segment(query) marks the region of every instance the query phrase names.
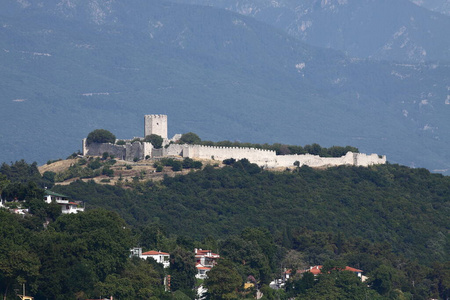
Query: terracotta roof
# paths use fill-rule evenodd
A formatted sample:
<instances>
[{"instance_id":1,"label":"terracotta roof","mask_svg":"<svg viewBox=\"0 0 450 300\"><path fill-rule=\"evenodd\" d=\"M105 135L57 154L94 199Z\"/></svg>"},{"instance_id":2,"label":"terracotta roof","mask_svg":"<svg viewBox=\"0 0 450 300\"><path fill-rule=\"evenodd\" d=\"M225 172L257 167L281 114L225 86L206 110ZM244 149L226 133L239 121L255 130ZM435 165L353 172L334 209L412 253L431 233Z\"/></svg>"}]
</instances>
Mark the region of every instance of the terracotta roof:
<instances>
[{"instance_id":1,"label":"terracotta roof","mask_svg":"<svg viewBox=\"0 0 450 300\"><path fill-rule=\"evenodd\" d=\"M317 265L319 266L315 266L311 268L310 268L309 272L314 273L312 274L317 275L321 273L322 265Z\"/></svg>"},{"instance_id":2,"label":"terracotta roof","mask_svg":"<svg viewBox=\"0 0 450 300\"><path fill-rule=\"evenodd\" d=\"M197 263L196 266L197 269L200 270L209 270L212 268L210 267L206 267L199 263Z\"/></svg>"},{"instance_id":3,"label":"terracotta roof","mask_svg":"<svg viewBox=\"0 0 450 300\"><path fill-rule=\"evenodd\" d=\"M142 253L142 255L169 255L171 254L159 251L152 251L154 250Z\"/></svg>"},{"instance_id":4,"label":"terracotta roof","mask_svg":"<svg viewBox=\"0 0 450 300\"><path fill-rule=\"evenodd\" d=\"M314 274L315 275L317 275L321 273L322 265L319 265L311 267L308 269L302 270L301 273L308 272L310 272ZM347 266L346 266L344 270L353 272L357 273L361 273L364 271L362 270L361 270Z\"/></svg>"},{"instance_id":5,"label":"terracotta roof","mask_svg":"<svg viewBox=\"0 0 450 300\"><path fill-rule=\"evenodd\" d=\"M346 266L345 270L353 272L362 273L363 271L358 269L347 266Z\"/></svg>"},{"instance_id":6,"label":"terracotta roof","mask_svg":"<svg viewBox=\"0 0 450 300\"><path fill-rule=\"evenodd\" d=\"M195 249L195 257L205 257L203 256L212 257L216 257L216 258L220 257L220 255L212 252L213 251L209 250Z\"/></svg>"}]
</instances>

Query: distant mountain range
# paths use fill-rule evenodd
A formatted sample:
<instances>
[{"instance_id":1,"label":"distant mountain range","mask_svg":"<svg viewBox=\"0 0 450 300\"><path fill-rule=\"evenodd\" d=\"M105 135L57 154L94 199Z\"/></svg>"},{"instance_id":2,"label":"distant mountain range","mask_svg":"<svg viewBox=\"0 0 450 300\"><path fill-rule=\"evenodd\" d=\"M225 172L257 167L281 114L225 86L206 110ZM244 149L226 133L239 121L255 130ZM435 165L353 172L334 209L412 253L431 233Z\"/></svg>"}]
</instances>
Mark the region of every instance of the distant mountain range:
<instances>
[{"instance_id":1,"label":"distant mountain range","mask_svg":"<svg viewBox=\"0 0 450 300\"><path fill-rule=\"evenodd\" d=\"M169 134L195 132L204 140L238 140L247 142L272 143L276 142L301 145L318 143L326 147L334 145L352 145L367 153L386 154L389 162L445 171L450 169L450 131L448 118L450 106L450 64L442 59L417 63L393 62L350 57L339 51L311 46L287 33L255 18L218 8L168 2L160 0L111 1L101 0L47 0L9 0L0 2L0 98L2 110L0 121L0 161L8 162L22 158L43 163L48 160L66 156L81 148L81 139L96 128L108 129L120 139L143 135L143 115L163 113L169 115ZM448 17L431 13L445 25Z\"/></svg>"},{"instance_id":2,"label":"distant mountain range","mask_svg":"<svg viewBox=\"0 0 450 300\"><path fill-rule=\"evenodd\" d=\"M340 50L353 57L414 62L421 62L433 60L450 61L450 42L448 31L450 27L450 17L442 15L420 7L407 0L280 0L276 1L266 0L175 0L184 3L207 5L230 10L245 15L254 17L258 20L279 28L307 43L312 45ZM449 12L450 2L445 3L441 1L413 1L427 7Z\"/></svg>"},{"instance_id":3,"label":"distant mountain range","mask_svg":"<svg viewBox=\"0 0 450 300\"><path fill-rule=\"evenodd\" d=\"M420 6L422 6L430 10L444 14L449 15L450 15L450 0L410 0L414 3Z\"/></svg>"}]
</instances>

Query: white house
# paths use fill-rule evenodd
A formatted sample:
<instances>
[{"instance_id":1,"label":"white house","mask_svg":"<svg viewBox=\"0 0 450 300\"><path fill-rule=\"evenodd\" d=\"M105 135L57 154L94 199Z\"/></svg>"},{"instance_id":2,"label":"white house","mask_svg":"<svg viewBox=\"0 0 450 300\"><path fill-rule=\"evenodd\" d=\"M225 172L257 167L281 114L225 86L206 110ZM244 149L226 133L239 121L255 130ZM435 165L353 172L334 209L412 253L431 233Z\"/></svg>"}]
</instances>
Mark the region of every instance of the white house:
<instances>
[{"instance_id":1,"label":"white house","mask_svg":"<svg viewBox=\"0 0 450 300\"><path fill-rule=\"evenodd\" d=\"M163 268L168 268L170 265L170 254L168 253L163 252L159 251L148 251L143 253L141 248L133 248L131 249L130 250L130 256L135 256L146 260L150 258L154 259L157 263L163 264Z\"/></svg>"},{"instance_id":2,"label":"white house","mask_svg":"<svg viewBox=\"0 0 450 300\"><path fill-rule=\"evenodd\" d=\"M164 268L168 268L170 265L170 254L168 253L163 252L159 251L148 251L143 253L142 253L140 257L144 259L151 258L155 260L157 262L164 265L163 266Z\"/></svg>"},{"instance_id":3,"label":"white house","mask_svg":"<svg viewBox=\"0 0 450 300\"><path fill-rule=\"evenodd\" d=\"M47 190L46 189L44 196L44 201L47 203L55 203L61 206L61 210L63 214L76 213L85 211L81 201L70 201L68 196L67 196L60 194Z\"/></svg>"},{"instance_id":4,"label":"white house","mask_svg":"<svg viewBox=\"0 0 450 300\"><path fill-rule=\"evenodd\" d=\"M207 278L207 272L213 267L217 264L217 259L219 259L220 255L212 252L211 250L204 250L195 248L195 254L197 273L195 277L199 279L203 279Z\"/></svg>"}]
</instances>

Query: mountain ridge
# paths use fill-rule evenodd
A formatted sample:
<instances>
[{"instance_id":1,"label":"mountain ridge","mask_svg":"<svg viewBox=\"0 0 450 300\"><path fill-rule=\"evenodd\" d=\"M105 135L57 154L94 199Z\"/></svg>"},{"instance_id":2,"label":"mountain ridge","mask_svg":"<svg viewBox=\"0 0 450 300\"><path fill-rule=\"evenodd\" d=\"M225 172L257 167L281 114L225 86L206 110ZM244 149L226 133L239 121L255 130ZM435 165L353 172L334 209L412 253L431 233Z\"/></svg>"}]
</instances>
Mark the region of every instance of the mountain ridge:
<instances>
[{"instance_id":1,"label":"mountain ridge","mask_svg":"<svg viewBox=\"0 0 450 300\"><path fill-rule=\"evenodd\" d=\"M350 58L337 51L309 46L282 32L251 18L213 8L155 1L129 7L122 1L73 2L81 5L70 20L57 14L51 4L58 5L59 1L47 2L45 7L34 6L25 13L11 1L1 3L0 54L4 117L0 121L0 135L4 145L0 160L7 161L24 158L41 162L66 156L80 148L81 140L93 129L106 128L122 139L141 135L143 114L162 113L169 115L169 134L193 131L208 140L238 140L246 142L300 144L318 143L324 146L351 145L366 153L387 154L388 160L411 166L425 166L432 170L450 168L448 154L444 151L448 142L446 115L449 80L449 66L443 63L411 64L380 62ZM96 22L90 16L89 3L112 4L106 23Z\"/></svg>"},{"instance_id":2,"label":"mountain ridge","mask_svg":"<svg viewBox=\"0 0 450 300\"><path fill-rule=\"evenodd\" d=\"M174 0L180 3L188 3L218 7L256 18L261 21L281 29L293 36L312 45L340 50L351 56L381 60L393 60L413 62L420 62L436 60L450 61L450 47L445 28L450 27L450 17L420 7L408 0L382 1L372 1L338 0L320 1L316 0L298 1L281 0L276 2L267 0L222 1L200 0Z\"/></svg>"}]
</instances>

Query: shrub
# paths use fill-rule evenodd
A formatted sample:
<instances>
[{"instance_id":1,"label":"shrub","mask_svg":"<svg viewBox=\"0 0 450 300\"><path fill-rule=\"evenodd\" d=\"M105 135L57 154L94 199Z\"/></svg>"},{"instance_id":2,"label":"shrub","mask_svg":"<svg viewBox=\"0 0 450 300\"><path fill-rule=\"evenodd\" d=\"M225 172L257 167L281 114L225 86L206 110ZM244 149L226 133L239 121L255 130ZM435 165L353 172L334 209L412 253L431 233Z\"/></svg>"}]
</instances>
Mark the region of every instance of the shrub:
<instances>
[{"instance_id":1,"label":"shrub","mask_svg":"<svg viewBox=\"0 0 450 300\"><path fill-rule=\"evenodd\" d=\"M233 165L236 161L236 159L232 158L227 159L223 160L223 164L228 165Z\"/></svg>"},{"instance_id":2,"label":"shrub","mask_svg":"<svg viewBox=\"0 0 450 300\"><path fill-rule=\"evenodd\" d=\"M203 165L203 163L199 161L194 161L193 166L191 166L195 169L201 169Z\"/></svg>"},{"instance_id":3,"label":"shrub","mask_svg":"<svg viewBox=\"0 0 450 300\"><path fill-rule=\"evenodd\" d=\"M102 175L107 175L105 176L113 177L114 175L114 171L108 167L104 167L102 170Z\"/></svg>"},{"instance_id":4,"label":"shrub","mask_svg":"<svg viewBox=\"0 0 450 300\"><path fill-rule=\"evenodd\" d=\"M200 137L196 134L192 132L189 132L182 135L179 141L179 143L184 144L200 144L201 142L201 141Z\"/></svg>"},{"instance_id":5,"label":"shrub","mask_svg":"<svg viewBox=\"0 0 450 300\"><path fill-rule=\"evenodd\" d=\"M88 167L92 169L93 170L95 170L101 167L102 165L98 159L97 159L93 161L88 164Z\"/></svg>"},{"instance_id":6,"label":"shrub","mask_svg":"<svg viewBox=\"0 0 450 300\"><path fill-rule=\"evenodd\" d=\"M113 159L110 160L106 163L109 165L114 165L117 161Z\"/></svg>"},{"instance_id":7,"label":"shrub","mask_svg":"<svg viewBox=\"0 0 450 300\"><path fill-rule=\"evenodd\" d=\"M123 140L119 140L115 143L118 145L124 145L127 143Z\"/></svg>"},{"instance_id":8,"label":"shrub","mask_svg":"<svg viewBox=\"0 0 450 300\"><path fill-rule=\"evenodd\" d=\"M80 151L78 149L78 152L75 152L71 154L71 155L67 157L67 159L71 159L75 158L79 155L81 155Z\"/></svg>"},{"instance_id":9,"label":"shrub","mask_svg":"<svg viewBox=\"0 0 450 300\"><path fill-rule=\"evenodd\" d=\"M102 159L105 160L109 157L109 153L108 152L104 152L102 155Z\"/></svg>"},{"instance_id":10,"label":"shrub","mask_svg":"<svg viewBox=\"0 0 450 300\"><path fill-rule=\"evenodd\" d=\"M164 159L160 159L162 160L160 161L162 165L167 166L173 166L174 160L173 158L162 158Z\"/></svg>"},{"instance_id":11,"label":"shrub","mask_svg":"<svg viewBox=\"0 0 450 300\"><path fill-rule=\"evenodd\" d=\"M194 161L193 159L187 157L185 158L184 159L182 165L183 168L188 169L193 167Z\"/></svg>"},{"instance_id":12,"label":"shrub","mask_svg":"<svg viewBox=\"0 0 450 300\"><path fill-rule=\"evenodd\" d=\"M180 161L173 161L172 166L172 170L175 171L181 171L182 169L182 162Z\"/></svg>"},{"instance_id":13,"label":"shrub","mask_svg":"<svg viewBox=\"0 0 450 300\"><path fill-rule=\"evenodd\" d=\"M152 135L147 135L144 140L144 142L150 142L156 150L162 147L163 139L161 136L154 134L150 134Z\"/></svg>"}]
</instances>

